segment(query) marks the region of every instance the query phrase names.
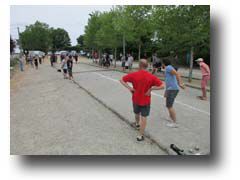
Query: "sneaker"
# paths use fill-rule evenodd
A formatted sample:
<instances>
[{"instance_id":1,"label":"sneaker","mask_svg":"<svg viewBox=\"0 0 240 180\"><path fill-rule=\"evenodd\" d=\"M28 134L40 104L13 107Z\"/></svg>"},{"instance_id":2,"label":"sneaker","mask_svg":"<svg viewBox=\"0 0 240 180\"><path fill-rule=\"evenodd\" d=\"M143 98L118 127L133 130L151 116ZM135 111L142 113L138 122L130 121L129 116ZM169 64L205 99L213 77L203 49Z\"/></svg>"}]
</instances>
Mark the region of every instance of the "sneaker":
<instances>
[{"instance_id":1,"label":"sneaker","mask_svg":"<svg viewBox=\"0 0 240 180\"><path fill-rule=\"evenodd\" d=\"M137 141L143 141L144 140L144 136L140 135L141 136L137 136Z\"/></svg>"},{"instance_id":2,"label":"sneaker","mask_svg":"<svg viewBox=\"0 0 240 180\"><path fill-rule=\"evenodd\" d=\"M178 127L177 123L168 123L167 126L171 128L178 128Z\"/></svg>"},{"instance_id":3,"label":"sneaker","mask_svg":"<svg viewBox=\"0 0 240 180\"><path fill-rule=\"evenodd\" d=\"M135 126L138 131L140 129L140 125L136 123Z\"/></svg>"}]
</instances>

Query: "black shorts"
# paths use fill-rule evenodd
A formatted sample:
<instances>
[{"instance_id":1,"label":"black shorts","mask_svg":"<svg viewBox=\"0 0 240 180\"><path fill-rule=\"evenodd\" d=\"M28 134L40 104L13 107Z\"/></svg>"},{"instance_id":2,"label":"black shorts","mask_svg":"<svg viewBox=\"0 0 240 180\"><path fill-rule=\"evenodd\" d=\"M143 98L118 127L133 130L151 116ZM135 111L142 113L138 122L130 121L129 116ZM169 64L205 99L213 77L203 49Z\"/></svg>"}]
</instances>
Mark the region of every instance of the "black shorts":
<instances>
[{"instance_id":1,"label":"black shorts","mask_svg":"<svg viewBox=\"0 0 240 180\"><path fill-rule=\"evenodd\" d=\"M125 67L125 62L122 62L122 67Z\"/></svg>"},{"instance_id":2,"label":"black shorts","mask_svg":"<svg viewBox=\"0 0 240 180\"><path fill-rule=\"evenodd\" d=\"M63 71L66 75L67 72L67 69L63 69Z\"/></svg>"},{"instance_id":3,"label":"black shorts","mask_svg":"<svg viewBox=\"0 0 240 180\"><path fill-rule=\"evenodd\" d=\"M155 68L160 68L161 67L161 63L154 63L153 66Z\"/></svg>"},{"instance_id":4,"label":"black shorts","mask_svg":"<svg viewBox=\"0 0 240 180\"><path fill-rule=\"evenodd\" d=\"M72 76L72 69L68 69L68 72L69 76L73 77Z\"/></svg>"},{"instance_id":5,"label":"black shorts","mask_svg":"<svg viewBox=\"0 0 240 180\"><path fill-rule=\"evenodd\" d=\"M180 90L167 90L165 91L166 103L166 107L168 107L168 108L172 107L175 99L179 91Z\"/></svg>"},{"instance_id":6,"label":"black shorts","mask_svg":"<svg viewBox=\"0 0 240 180\"><path fill-rule=\"evenodd\" d=\"M145 117L149 116L150 110L150 105L142 106L135 104L133 104L133 110L135 114L139 114L144 117Z\"/></svg>"}]
</instances>

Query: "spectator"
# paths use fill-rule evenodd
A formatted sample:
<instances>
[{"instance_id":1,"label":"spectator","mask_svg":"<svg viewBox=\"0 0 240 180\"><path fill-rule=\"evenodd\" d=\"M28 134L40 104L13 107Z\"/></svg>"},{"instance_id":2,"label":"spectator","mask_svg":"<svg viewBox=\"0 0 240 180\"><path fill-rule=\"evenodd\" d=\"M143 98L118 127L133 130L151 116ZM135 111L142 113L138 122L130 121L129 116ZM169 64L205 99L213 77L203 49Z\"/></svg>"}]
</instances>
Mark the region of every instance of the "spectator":
<instances>
[{"instance_id":1,"label":"spectator","mask_svg":"<svg viewBox=\"0 0 240 180\"><path fill-rule=\"evenodd\" d=\"M167 125L168 127L177 128L178 126L176 122L176 113L174 109L173 108L173 104L176 97L179 91L179 86L183 89L185 88L184 84L182 82L181 77L179 74L171 64L171 61L168 59L164 59L163 62L163 68L165 68L165 81L166 89L164 95L164 96L166 99L166 106L168 110L171 119L171 123L168 123Z\"/></svg>"},{"instance_id":2,"label":"spectator","mask_svg":"<svg viewBox=\"0 0 240 180\"><path fill-rule=\"evenodd\" d=\"M68 65L67 67L68 56L65 56L63 60L62 59L62 64L61 69L62 67L64 79L67 79L67 75Z\"/></svg>"},{"instance_id":3,"label":"spectator","mask_svg":"<svg viewBox=\"0 0 240 180\"><path fill-rule=\"evenodd\" d=\"M203 100L207 100L207 94L206 89L208 80L210 80L210 69L208 65L204 62L203 58L197 58L199 59L195 60L199 65L201 70L202 75L201 86L202 92L202 96L198 96L199 99Z\"/></svg>"},{"instance_id":4,"label":"spectator","mask_svg":"<svg viewBox=\"0 0 240 180\"><path fill-rule=\"evenodd\" d=\"M67 68L68 70L69 80L73 80L72 70L73 66L73 63L72 56L70 55L67 61Z\"/></svg>"},{"instance_id":5,"label":"spectator","mask_svg":"<svg viewBox=\"0 0 240 180\"><path fill-rule=\"evenodd\" d=\"M19 61L19 65L20 71L24 71L24 67L23 69L24 63L25 55L21 53L20 56Z\"/></svg>"},{"instance_id":6,"label":"spectator","mask_svg":"<svg viewBox=\"0 0 240 180\"><path fill-rule=\"evenodd\" d=\"M127 75L123 76L123 77L120 81L132 94L133 108L134 114L135 112L136 127L141 129L139 131L139 136L137 136L137 141L141 141L144 140L144 131L146 126L147 120L147 116L148 116L150 112L151 96L151 92L152 90L156 90L163 89L164 86L162 82L155 76L151 74L146 70L148 66L148 64L147 60L143 59L139 61L139 71L131 73ZM128 83L132 83L133 87L129 86Z\"/></svg>"}]
</instances>

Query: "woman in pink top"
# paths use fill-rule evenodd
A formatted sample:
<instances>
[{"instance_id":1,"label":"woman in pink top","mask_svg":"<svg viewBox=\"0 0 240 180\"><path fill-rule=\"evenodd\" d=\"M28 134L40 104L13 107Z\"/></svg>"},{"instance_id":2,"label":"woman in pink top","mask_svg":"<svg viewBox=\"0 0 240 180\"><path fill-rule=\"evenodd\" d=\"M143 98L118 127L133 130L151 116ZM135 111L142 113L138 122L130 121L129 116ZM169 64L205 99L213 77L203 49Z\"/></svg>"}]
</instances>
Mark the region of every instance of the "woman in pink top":
<instances>
[{"instance_id":1,"label":"woman in pink top","mask_svg":"<svg viewBox=\"0 0 240 180\"><path fill-rule=\"evenodd\" d=\"M202 100L207 100L207 97L206 88L208 80L210 80L210 70L209 66L205 63L204 64L204 60L202 58L198 58L196 61L199 65L202 73L202 77L201 86L202 92L202 96L197 97L200 98Z\"/></svg>"}]
</instances>

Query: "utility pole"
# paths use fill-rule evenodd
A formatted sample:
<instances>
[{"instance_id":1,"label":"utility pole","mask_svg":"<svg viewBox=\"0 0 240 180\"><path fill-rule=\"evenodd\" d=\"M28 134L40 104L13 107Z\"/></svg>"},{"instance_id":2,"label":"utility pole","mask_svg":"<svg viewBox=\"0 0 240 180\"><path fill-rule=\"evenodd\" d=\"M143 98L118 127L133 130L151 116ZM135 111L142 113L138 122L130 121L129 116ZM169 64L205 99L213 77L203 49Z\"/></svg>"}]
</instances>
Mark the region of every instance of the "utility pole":
<instances>
[{"instance_id":1,"label":"utility pole","mask_svg":"<svg viewBox=\"0 0 240 180\"><path fill-rule=\"evenodd\" d=\"M188 82L191 82L192 81L192 77L193 65L193 47L191 47L190 60L190 64L189 75Z\"/></svg>"},{"instance_id":2,"label":"utility pole","mask_svg":"<svg viewBox=\"0 0 240 180\"><path fill-rule=\"evenodd\" d=\"M125 32L123 35L123 55L125 58Z\"/></svg>"}]
</instances>

